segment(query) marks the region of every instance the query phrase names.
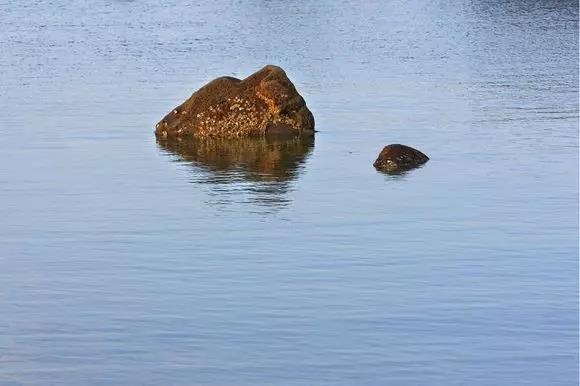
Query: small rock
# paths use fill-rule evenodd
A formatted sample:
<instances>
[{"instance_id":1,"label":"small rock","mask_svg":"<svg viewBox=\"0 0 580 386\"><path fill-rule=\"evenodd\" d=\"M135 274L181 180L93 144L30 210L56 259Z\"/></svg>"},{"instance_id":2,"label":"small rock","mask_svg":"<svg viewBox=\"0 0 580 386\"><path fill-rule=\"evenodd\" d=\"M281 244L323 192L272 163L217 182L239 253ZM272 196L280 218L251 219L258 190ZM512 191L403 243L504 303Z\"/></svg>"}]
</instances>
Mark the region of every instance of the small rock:
<instances>
[{"instance_id":1,"label":"small rock","mask_svg":"<svg viewBox=\"0 0 580 386\"><path fill-rule=\"evenodd\" d=\"M389 172L403 171L411 169L426 163L429 159L425 154L411 147L399 144L390 144L383 148L373 165L376 169Z\"/></svg>"}]
</instances>

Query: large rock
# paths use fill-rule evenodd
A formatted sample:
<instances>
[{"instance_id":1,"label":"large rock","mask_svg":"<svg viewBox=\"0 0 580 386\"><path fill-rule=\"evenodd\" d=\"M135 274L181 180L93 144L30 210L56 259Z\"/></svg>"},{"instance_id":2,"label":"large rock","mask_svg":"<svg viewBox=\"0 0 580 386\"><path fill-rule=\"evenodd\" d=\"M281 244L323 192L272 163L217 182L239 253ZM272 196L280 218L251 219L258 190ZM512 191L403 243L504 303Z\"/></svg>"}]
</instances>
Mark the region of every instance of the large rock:
<instances>
[{"instance_id":1,"label":"large rock","mask_svg":"<svg viewBox=\"0 0 580 386\"><path fill-rule=\"evenodd\" d=\"M403 171L411 169L426 163L429 159L425 154L411 147L399 144L391 144L383 148L373 165L376 169L391 172Z\"/></svg>"},{"instance_id":2,"label":"large rock","mask_svg":"<svg viewBox=\"0 0 580 386\"><path fill-rule=\"evenodd\" d=\"M230 77L222 77L214 80L201 88L182 104L171 111L156 126L156 136L163 138L190 137L204 138L211 137L230 137L261 136L269 134L285 134L311 136L314 134L314 119L304 100L281 68L269 65L243 80Z\"/></svg>"}]
</instances>

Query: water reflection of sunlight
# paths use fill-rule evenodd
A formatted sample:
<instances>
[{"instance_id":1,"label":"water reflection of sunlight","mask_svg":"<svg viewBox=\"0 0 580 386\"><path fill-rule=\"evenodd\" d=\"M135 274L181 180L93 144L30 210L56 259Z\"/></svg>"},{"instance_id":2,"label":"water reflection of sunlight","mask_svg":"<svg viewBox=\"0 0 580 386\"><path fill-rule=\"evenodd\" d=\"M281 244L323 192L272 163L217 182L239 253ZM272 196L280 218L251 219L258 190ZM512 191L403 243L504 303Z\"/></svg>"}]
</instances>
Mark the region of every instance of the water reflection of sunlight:
<instances>
[{"instance_id":1,"label":"water reflection of sunlight","mask_svg":"<svg viewBox=\"0 0 580 386\"><path fill-rule=\"evenodd\" d=\"M292 190L292 182L296 180L314 145L314 138L256 138L224 139L168 140L158 139L158 147L167 153L176 156L178 160L191 166L193 184L201 184L210 187L208 204L218 206L234 204L254 204L268 212L285 207L291 202L286 193Z\"/></svg>"}]
</instances>

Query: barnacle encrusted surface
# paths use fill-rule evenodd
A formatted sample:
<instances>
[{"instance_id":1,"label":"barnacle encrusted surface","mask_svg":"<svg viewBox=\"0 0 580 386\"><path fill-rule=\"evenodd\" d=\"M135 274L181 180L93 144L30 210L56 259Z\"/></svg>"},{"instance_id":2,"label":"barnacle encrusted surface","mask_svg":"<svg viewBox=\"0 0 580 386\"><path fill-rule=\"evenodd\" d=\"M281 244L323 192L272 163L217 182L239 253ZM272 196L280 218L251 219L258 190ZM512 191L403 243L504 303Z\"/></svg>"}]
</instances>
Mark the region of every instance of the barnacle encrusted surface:
<instances>
[{"instance_id":1,"label":"barnacle encrusted surface","mask_svg":"<svg viewBox=\"0 0 580 386\"><path fill-rule=\"evenodd\" d=\"M212 81L198 90L188 99L165 116L156 126L155 134L160 138L191 137L205 138L210 137L223 137L228 138L265 135L273 133L278 134L290 134L310 136L314 134L314 119L305 102L283 70L276 66L268 65L257 72L242 80L230 77L222 77Z\"/></svg>"}]
</instances>

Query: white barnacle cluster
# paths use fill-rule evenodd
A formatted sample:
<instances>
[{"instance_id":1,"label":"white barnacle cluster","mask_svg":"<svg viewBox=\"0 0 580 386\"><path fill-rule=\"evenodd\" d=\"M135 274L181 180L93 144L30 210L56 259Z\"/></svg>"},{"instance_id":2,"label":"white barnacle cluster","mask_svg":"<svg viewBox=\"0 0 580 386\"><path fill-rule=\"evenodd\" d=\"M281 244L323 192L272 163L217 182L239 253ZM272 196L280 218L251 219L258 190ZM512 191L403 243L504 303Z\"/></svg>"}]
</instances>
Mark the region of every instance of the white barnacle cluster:
<instances>
[{"instance_id":1,"label":"white barnacle cluster","mask_svg":"<svg viewBox=\"0 0 580 386\"><path fill-rule=\"evenodd\" d=\"M268 119L268 112L266 111L254 102L248 99L239 97L236 97L231 100L230 110L224 120L223 131L229 135L234 136L242 136L250 134L259 134L264 132Z\"/></svg>"},{"instance_id":2,"label":"white barnacle cluster","mask_svg":"<svg viewBox=\"0 0 580 386\"><path fill-rule=\"evenodd\" d=\"M236 111L242 111L252 105L248 100L237 96L233 98L228 98L227 102L229 102L230 103L229 110Z\"/></svg>"},{"instance_id":3,"label":"white barnacle cluster","mask_svg":"<svg viewBox=\"0 0 580 386\"><path fill-rule=\"evenodd\" d=\"M197 135L202 136L215 137L219 136L232 137L238 137L250 134L258 134L263 132L270 118L269 113L250 99L237 96L235 96L218 105L210 106L205 113L201 112L196 115L196 130Z\"/></svg>"},{"instance_id":4,"label":"white barnacle cluster","mask_svg":"<svg viewBox=\"0 0 580 386\"><path fill-rule=\"evenodd\" d=\"M207 112L201 112L196 115L197 119L196 126L196 131L197 135L202 136L212 136L215 128L219 126L219 117L222 113L222 108L219 104L215 106L210 106Z\"/></svg>"},{"instance_id":5,"label":"white barnacle cluster","mask_svg":"<svg viewBox=\"0 0 580 386\"><path fill-rule=\"evenodd\" d=\"M260 97L256 98L241 96L234 96L218 104L210 106L204 111L195 114L195 119L188 121L188 126L185 130L193 132L198 136L203 137L241 137L249 135L260 135L265 133L267 127L271 124L277 124L279 123L294 127L300 126L294 120L287 116L279 114L279 110L270 106L273 101L264 99Z\"/></svg>"}]
</instances>

